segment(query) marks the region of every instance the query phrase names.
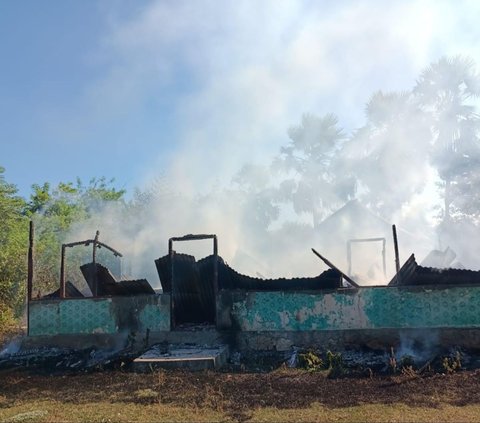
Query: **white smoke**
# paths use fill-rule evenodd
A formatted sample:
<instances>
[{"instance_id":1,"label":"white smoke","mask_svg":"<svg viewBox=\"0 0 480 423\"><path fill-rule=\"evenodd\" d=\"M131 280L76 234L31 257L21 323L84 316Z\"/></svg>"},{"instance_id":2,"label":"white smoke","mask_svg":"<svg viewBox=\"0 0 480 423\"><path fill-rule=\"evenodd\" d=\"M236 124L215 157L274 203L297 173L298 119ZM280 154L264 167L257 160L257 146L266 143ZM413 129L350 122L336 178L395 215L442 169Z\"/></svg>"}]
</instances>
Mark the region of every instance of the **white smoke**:
<instances>
[{"instance_id":1,"label":"white smoke","mask_svg":"<svg viewBox=\"0 0 480 423\"><path fill-rule=\"evenodd\" d=\"M330 112L338 113L340 124L350 133L364 124L364 105L374 91L410 90L422 68L443 54L476 54L476 40L480 34L474 18L480 10L478 2L451 3L439 1L413 2L310 2L306 1L218 2L154 2L141 6L136 14L127 18L117 16L111 11L111 25L100 50L112 67L88 89L84 100L94 118L114 122L120 116L146 108L153 97L167 102L175 127L174 133L157 133L158 151L153 151L136 183L143 189L160 174L158 168L165 174L171 193L156 196L136 214L115 206L107 206L86 223L73 229L69 240L91 238L98 228L101 232L101 239L131 257L134 276L147 277L154 284L159 283L152 260L167 253L167 238L192 233L214 233L218 235L220 254L240 271L267 276L297 276L318 274L326 268L310 251L310 247L320 248L322 253L347 271L346 240L357 237L385 237L387 241L387 277L373 277L375 282L386 282L393 272L391 231L365 227L347 231L340 236L332 231L330 237L314 233L305 221L299 226L291 222L299 219L284 207L276 230L249 219L251 203L237 190L231 188L232 178L245 163L268 164L287 141L286 128L298 123L304 111L320 115ZM377 169L365 176L370 180L391 181L382 193L385 204L390 205L384 228L395 222L398 226L402 262L414 251L420 258L437 245L432 229L434 221L431 207L439 201L434 188L438 178L418 149L423 140L415 136L416 126L412 124L407 137L400 133L384 156L380 175ZM366 271L376 272L381 252L365 245L354 251L357 266L376 254L375 262L366 264ZM194 253L206 256L212 249L207 242ZM397 207L395 200L400 193L409 200ZM355 165L354 161L343 164L345 173ZM361 157L360 151L353 148L351 159ZM153 148L138 139L138 148ZM189 251L190 246L182 244L178 251ZM408 156L409 147L415 154Z\"/></svg>"}]
</instances>

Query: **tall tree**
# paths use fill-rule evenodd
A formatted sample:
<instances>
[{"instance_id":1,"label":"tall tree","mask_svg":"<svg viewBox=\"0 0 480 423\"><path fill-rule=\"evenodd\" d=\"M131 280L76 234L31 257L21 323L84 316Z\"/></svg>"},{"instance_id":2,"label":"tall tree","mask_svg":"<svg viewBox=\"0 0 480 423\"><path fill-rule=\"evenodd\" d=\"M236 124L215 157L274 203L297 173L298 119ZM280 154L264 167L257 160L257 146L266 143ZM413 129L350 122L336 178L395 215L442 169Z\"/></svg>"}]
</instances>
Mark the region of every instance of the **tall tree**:
<instances>
[{"instance_id":1,"label":"tall tree","mask_svg":"<svg viewBox=\"0 0 480 423\"><path fill-rule=\"evenodd\" d=\"M414 93L420 106L431 116L432 141L431 160L438 172L443 184L443 195L444 201L443 220L447 225L454 214L462 214L470 209L476 201L477 215L480 211L478 200L478 185L471 191L472 182L480 180L477 169L480 162L479 126L480 122L478 113L472 100L480 96L480 79L472 59L459 56L453 57L443 57L425 69L420 76L414 89ZM477 200L472 202L467 198L473 195Z\"/></svg>"},{"instance_id":2,"label":"tall tree","mask_svg":"<svg viewBox=\"0 0 480 423\"><path fill-rule=\"evenodd\" d=\"M388 218L392 215L411 199L414 194L419 192L424 188L425 180L424 174L427 170L429 127L425 116L413 100L411 93L407 92L394 92L386 93L379 91L371 96L365 108L366 120L365 125L356 131L346 144L342 152L344 167L349 167L351 172L355 175L358 186L358 196L362 202Z\"/></svg>"},{"instance_id":3,"label":"tall tree","mask_svg":"<svg viewBox=\"0 0 480 423\"><path fill-rule=\"evenodd\" d=\"M84 221L93 215L96 211L100 212L103 205L113 202L122 201L125 190L113 187L114 180L107 180L103 177L91 179L88 184L84 184L79 178L74 182L61 182L53 188L48 182L42 185L34 184L32 188L32 193L29 201L25 208L25 214L35 220L36 225L35 288L41 292L48 291L57 286L60 256L60 247L73 223Z\"/></svg>"},{"instance_id":4,"label":"tall tree","mask_svg":"<svg viewBox=\"0 0 480 423\"><path fill-rule=\"evenodd\" d=\"M28 246L28 221L22 214L25 204L22 198L17 195L17 190L16 186L7 182L4 176L5 169L0 167L0 257L0 325L11 319L14 313L20 311L24 300L26 273L26 254Z\"/></svg>"},{"instance_id":5,"label":"tall tree","mask_svg":"<svg viewBox=\"0 0 480 423\"><path fill-rule=\"evenodd\" d=\"M325 215L353 195L354 185L351 179L347 178L345 174L337 172L337 155L346 137L343 131L338 125L338 118L331 113L321 117L306 114L302 117L302 121L300 125L292 127L288 130L290 141L286 147L282 147L279 155L274 162L274 168L286 177L280 185L280 195L284 202L292 203L295 212L299 214L306 213L311 215L313 226L317 226Z\"/></svg>"},{"instance_id":6,"label":"tall tree","mask_svg":"<svg viewBox=\"0 0 480 423\"><path fill-rule=\"evenodd\" d=\"M240 170L234 177L232 181L237 190L226 194L231 195L235 195L239 200L243 210L243 215L242 217L245 227L251 228L255 231L263 230L267 230L270 224L277 219L279 215L278 194L272 186L271 176L268 168L263 166L251 164L246 164Z\"/></svg>"}]
</instances>

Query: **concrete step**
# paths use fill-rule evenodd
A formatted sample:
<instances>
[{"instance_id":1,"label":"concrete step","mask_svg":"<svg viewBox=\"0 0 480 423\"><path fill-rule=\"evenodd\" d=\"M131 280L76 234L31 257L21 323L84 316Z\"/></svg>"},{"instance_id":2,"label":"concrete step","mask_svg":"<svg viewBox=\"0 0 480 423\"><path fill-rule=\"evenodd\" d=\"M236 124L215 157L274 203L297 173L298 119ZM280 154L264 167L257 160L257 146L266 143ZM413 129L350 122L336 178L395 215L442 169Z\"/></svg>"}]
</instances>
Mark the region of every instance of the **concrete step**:
<instances>
[{"instance_id":1,"label":"concrete step","mask_svg":"<svg viewBox=\"0 0 480 423\"><path fill-rule=\"evenodd\" d=\"M229 357L229 349L228 345L222 344L214 346L210 346L190 344L173 345L157 344L133 361L133 370L139 372L152 371L157 368L171 369L176 368L181 368L193 370L218 369L225 365Z\"/></svg>"}]
</instances>

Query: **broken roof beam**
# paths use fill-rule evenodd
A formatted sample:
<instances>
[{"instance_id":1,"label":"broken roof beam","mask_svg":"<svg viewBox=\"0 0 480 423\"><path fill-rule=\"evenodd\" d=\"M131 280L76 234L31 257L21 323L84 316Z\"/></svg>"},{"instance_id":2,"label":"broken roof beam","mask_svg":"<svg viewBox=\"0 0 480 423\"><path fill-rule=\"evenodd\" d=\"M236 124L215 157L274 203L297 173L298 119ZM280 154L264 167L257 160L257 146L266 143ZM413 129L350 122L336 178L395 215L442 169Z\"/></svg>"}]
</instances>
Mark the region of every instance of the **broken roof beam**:
<instances>
[{"instance_id":1,"label":"broken roof beam","mask_svg":"<svg viewBox=\"0 0 480 423\"><path fill-rule=\"evenodd\" d=\"M102 242L94 239L90 240L80 241L62 244L62 246L67 247L72 247L81 245L88 246L93 243L94 243L99 246L103 247L111 251L114 255L119 257L123 257L123 255L119 252L113 248Z\"/></svg>"},{"instance_id":2,"label":"broken roof beam","mask_svg":"<svg viewBox=\"0 0 480 423\"><path fill-rule=\"evenodd\" d=\"M324 257L313 248L312 247L312 252L316 255L328 266L332 269L333 269L339 272L346 281L353 286L357 288L361 288L361 286L359 285L348 276L332 263L327 259Z\"/></svg>"},{"instance_id":3,"label":"broken roof beam","mask_svg":"<svg viewBox=\"0 0 480 423\"><path fill-rule=\"evenodd\" d=\"M174 237L170 238L170 240L175 241L184 241L197 240L212 239L216 239L216 235L212 234L189 234L184 236L178 237Z\"/></svg>"}]
</instances>

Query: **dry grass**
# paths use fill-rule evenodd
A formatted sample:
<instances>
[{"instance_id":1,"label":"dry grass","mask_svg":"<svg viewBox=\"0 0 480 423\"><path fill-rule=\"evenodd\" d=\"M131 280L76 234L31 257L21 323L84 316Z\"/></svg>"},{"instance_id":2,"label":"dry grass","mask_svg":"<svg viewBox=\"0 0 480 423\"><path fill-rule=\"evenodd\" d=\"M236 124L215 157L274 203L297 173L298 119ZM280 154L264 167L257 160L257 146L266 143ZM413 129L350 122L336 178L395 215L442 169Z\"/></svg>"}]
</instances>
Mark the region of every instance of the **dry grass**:
<instances>
[{"instance_id":1,"label":"dry grass","mask_svg":"<svg viewBox=\"0 0 480 423\"><path fill-rule=\"evenodd\" d=\"M412 378L405 375L356 379L327 379L323 373L310 373L297 370L284 369L265 374L163 371L146 374L125 373L117 371L69 376L40 376L17 372L0 375L0 421L34 421L43 422L72 421L136 421L140 422L159 421L372 421L480 421L480 371L468 371L445 375Z\"/></svg>"},{"instance_id":2,"label":"dry grass","mask_svg":"<svg viewBox=\"0 0 480 423\"><path fill-rule=\"evenodd\" d=\"M271 422L275 421L296 422L330 421L335 422L361 422L365 421L374 422L478 422L480 414L480 405L473 405L461 407L448 405L436 407L413 407L400 403L386 404L365 404L352 407L336 408L330 408L319 403L312 404L307 408L288 408L256 407L250 410L246 410L242 413L231 413L210 408L208 404L200 407L188 404L182 406L157 403L150 404L134 403L120 403L104 401L80 404L70 404L60 401L46 400L19 402L4 409L0 409L0 422L7 422L154 422L161 422L194 421L199 422L232 421Z\"/></svg>"}]
</instances>

